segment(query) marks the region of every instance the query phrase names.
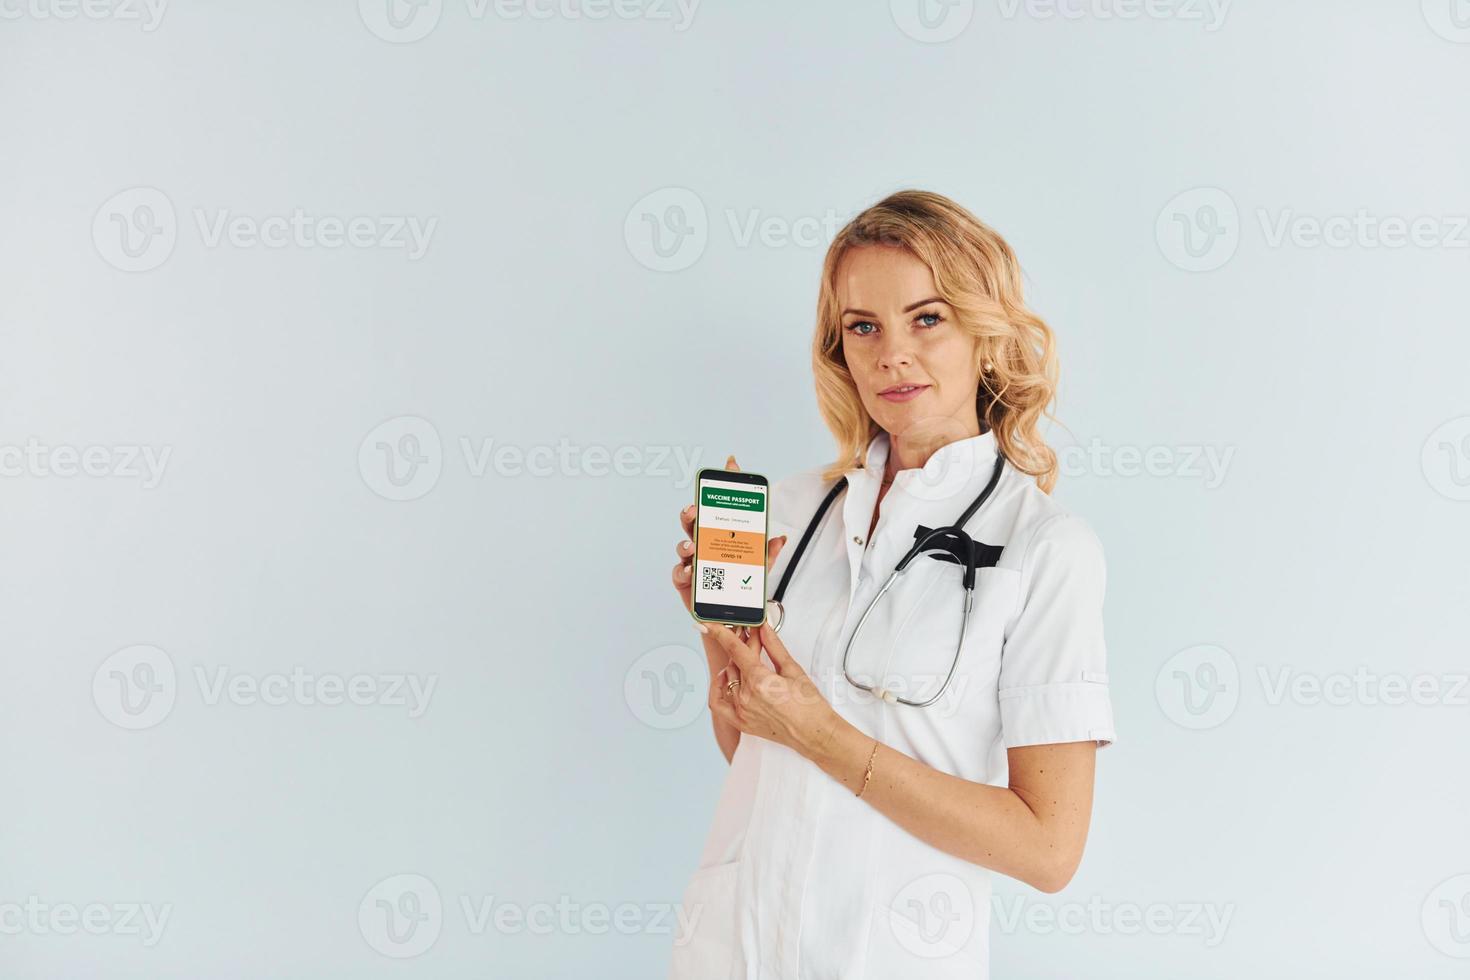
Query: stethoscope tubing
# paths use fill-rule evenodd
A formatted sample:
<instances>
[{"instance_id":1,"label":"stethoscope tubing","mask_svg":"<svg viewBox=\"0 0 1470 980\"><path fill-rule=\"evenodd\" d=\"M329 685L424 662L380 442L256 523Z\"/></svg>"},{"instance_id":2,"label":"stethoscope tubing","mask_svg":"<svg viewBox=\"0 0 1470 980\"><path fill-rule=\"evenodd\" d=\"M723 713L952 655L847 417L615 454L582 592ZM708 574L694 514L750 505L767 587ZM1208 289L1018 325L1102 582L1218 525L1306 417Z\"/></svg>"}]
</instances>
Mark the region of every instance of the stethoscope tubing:
<instances>
[{"instance_id":1,"label":"stethoscope tubing","mask_svg":"<svg viewBox=\"0 0 1470 980\"><path fill-rule=\"evenodd\" d=\"M962 527L983 505L998 485L1004 467L1005 457L998 453L993 471L985 487L954 525L933 529L921 536L896 565L893 571L866 606L843 650L842 667L844 678L856 688L871 693L887 702L926 708L938 701L948 689L955 673L968 631L973 602L974 585L976 576L976 550L974 541ZM924 553L932 539L944 535L953 536L960 541L966 556L963 582L964 602L960 635L946 676L935 695L921 701L904 698L881 685L867 685L854 678L848 670L848 660L853 645L875 607L917 555ZM829 491L805 530L768 605L767 616L775 630L779 631L784 622L784 595L795 569L831 504L847 485L846 477L841 477Z\"/></svg>"}]
</instances>

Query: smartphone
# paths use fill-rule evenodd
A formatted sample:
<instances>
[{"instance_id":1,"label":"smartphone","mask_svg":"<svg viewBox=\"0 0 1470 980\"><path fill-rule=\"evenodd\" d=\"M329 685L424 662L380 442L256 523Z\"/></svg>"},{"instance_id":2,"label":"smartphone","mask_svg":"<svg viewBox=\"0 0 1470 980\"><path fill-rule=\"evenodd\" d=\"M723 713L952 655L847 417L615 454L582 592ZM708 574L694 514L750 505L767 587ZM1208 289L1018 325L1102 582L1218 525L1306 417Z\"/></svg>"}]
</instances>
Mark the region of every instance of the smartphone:
<instances>
[{"instance_id":1,"label":"smartphone","mask_svg":"<svg viewBox=\"0 0 1470 980\"><path fill-rule=\"evenodd\" d=\"M700 621L757 627L766 619L765 587L768 522L768 479L758 474L701 468L697 480L692 593L693 616Z\"/></svg>"}]
</instances>

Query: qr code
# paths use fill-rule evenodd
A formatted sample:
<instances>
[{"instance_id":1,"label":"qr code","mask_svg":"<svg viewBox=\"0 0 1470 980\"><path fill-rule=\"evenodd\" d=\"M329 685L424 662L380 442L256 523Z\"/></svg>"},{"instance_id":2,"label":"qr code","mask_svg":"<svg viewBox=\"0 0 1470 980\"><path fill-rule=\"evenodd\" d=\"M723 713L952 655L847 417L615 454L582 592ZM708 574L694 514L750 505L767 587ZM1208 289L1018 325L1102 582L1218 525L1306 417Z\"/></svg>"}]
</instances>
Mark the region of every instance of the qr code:
<instances>
[{"instance_id":1,"label":"qr code","mask_svg":"<svg viewBox=\"0 0 1470 980\"><path fill-rule=\"evenodd\" d=\"M724 585L724 581L725 569L705 566L702 571L702 588L708 590L712 589L716 590L723 589Z\"/></svg>"}]
</instances>

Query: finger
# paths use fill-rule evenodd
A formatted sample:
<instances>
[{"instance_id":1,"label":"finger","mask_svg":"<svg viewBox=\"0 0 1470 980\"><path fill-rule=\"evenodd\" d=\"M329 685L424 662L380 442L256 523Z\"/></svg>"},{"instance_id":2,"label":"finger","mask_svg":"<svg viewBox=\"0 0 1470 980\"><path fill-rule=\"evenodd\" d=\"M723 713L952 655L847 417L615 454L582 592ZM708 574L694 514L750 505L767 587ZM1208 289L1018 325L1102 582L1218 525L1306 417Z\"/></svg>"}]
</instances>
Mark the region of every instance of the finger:
<instances>
[{"instance_id":1,"label":"finger","mask_svg":"<svg viewBox=\"0 0 1470 980\"><path fill-rule=\"evenodd\" d=\"M768 545L767 568L772 567L786 544L788 539L787 535L781 535L769 541Z\"/></svg>"},{"instance_id":2,"label":"finger","mask_svg":"<svg viewBox=\"0 0 1470 980\"><path fill-rule=\"evenodd\" d=\"M675 565L672 571L672 581L677 593L688 610L692 611L692 578L690 566Z\"/></svg>"},{"instance_id":3,"label":"finger","mask_svg":"<svg viewBox=\"0 0 1470 980\"><path fill-rule=\"evenodd\" d=\"M686 564L692 561L693 553L693 544L691 540L686 539L676 543L676 552L682 563Z\"/></svg>"},{"instance_id":4,"label":"finger","mask_svg":"<svg viewBox=\"0 0 1470 980\"><path fill-rule=\"evenodd\" d=\"M727 458L726 466L726 470L730 471L739 472L740 470L734 454L730 454Z\"/></svg>"},{"instance_id":5,"label":"finger","mask_svg":"<svg viewBox=\"0 0 1470 980\"><path fill-rule=\"evenodd\" d=\"M776 668L777 672L784 675L801 673L802 669L796 662L776 631L768 621L760 627L759 638L766 651Z\"/></svg>"},{"instance_id":6,"label":"finger","mask_svg":"<svg viewBox=\"0 0 1470 980\"><path fill-rule=\"evenodd\" d=\"M742 678L749 679L760 672L767 669L760 661L760 637L758 632L750 634L748 639L743 640L734 636L730 645L730 657L740 671Z\"/></svg>"},{"instance_id":7,"label":"finger","mask_svg":"<svg viewBox=\"0 0 1470 980\"><path fill-rule=\"evenodd\" d=\"M686 535L692 537L694 519L696 511L695 505L689 505L680 512L680 523Z\"/></svg>"},{"instance_id":8,"label":"finger","mask_svg":"<svg viewBox=\"0 0 1470 980\"><path fill-rule=\"evenodd\" d=\"M735 666L742 678L756 670L765 668L759 662L759 634L743 640L736 629L718 624L703 624L708 626L708 635Z\"/></svg>"},{"instance_id":9,"label":"finger","mask_svg":"<svg viewBox=\"0 0 1470 980\"><path fill-rule=\"evenodd\" d=\"M712 693L709 702L710 711L717 721L739 730L740 726L733 702L723 697L723 692Z\"/></svg>"}]
</instances>

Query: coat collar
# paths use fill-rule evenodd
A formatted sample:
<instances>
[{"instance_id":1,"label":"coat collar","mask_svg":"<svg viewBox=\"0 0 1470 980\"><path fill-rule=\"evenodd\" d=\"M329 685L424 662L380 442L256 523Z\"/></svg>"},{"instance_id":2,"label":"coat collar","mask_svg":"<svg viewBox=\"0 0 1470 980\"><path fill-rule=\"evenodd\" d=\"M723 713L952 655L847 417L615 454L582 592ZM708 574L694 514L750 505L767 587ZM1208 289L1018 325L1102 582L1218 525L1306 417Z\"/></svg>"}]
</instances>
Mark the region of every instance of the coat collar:
<instances>
[{"instance_id":1,"label":"coat collar","mask_svg":"<svg viewBox=\"0 0 1470 980\"><path fill-rule=\"evenodd\" d=\"M895 492L920 501L943 502L962 499L971 500L989 480L996 455L996 443L993 430L943 445L932 454L921 468L899 470L885 500ZM850 488L860 486L876 495L891 447L890 435L881 429L868 445L864 466L851 468L847 473Z\"/></svg>"},{"instance_id":2,"label":"coat collar","mask_svg":"<svg viewBox=\"0 0 1470 980\"><path fill-rule=\"evenodd\" d=\"M916 526L938 527L952 524L982 491L991 476L996 456L996 443L993 431L951 442L937 449L922 467L899 471L883 498L880 510L882 519L874 531L875 541L868 543L868 532L890 448L889 433L881 431L869 442L864 465L847 470L848 488L841 507L852 591L857 587L857 573L866 553L885 574L912 545Z\"/></svg>"}]
</instances>

